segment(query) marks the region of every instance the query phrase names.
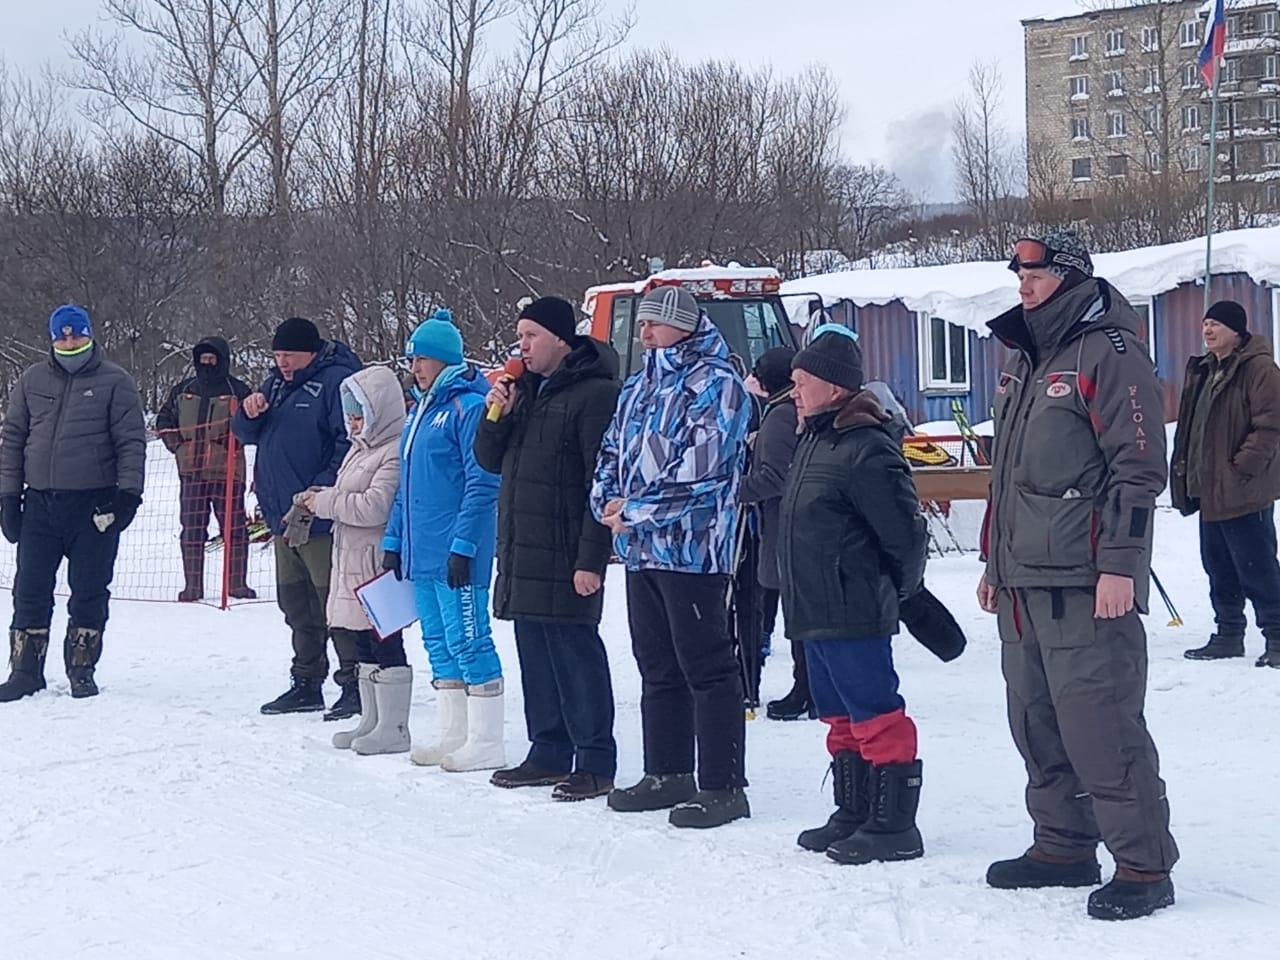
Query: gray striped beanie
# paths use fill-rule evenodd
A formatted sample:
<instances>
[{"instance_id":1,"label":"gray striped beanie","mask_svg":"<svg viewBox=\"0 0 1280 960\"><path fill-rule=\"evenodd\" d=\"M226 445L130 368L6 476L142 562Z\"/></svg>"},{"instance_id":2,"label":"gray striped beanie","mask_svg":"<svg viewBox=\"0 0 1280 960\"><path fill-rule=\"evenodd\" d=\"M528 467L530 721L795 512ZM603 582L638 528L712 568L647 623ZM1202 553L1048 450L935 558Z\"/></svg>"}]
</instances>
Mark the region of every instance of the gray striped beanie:
<instances>
[{"instance_id":1,"label":"gray striped beanie","mask_svg":"<svg viewBox=\"0 0 1280 960\"><path fill-rule=\"evenodd\" d=\"M681 287L675 286L664 286L652 290L645 294L638 306L636 316L637 322L645 321L667 325L682 331L691 332L696 330L699 322L700 310L697 302L691 294Z\"/></svg>"}]
</instances>

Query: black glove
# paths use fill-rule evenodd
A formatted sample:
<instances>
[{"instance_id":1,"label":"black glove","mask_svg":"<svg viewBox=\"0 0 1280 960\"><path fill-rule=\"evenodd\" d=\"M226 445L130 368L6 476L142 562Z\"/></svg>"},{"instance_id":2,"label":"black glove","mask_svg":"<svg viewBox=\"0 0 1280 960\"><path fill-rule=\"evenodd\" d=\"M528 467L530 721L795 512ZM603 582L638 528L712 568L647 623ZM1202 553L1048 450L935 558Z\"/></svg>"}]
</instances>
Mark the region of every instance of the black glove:
<instances>
[{"instance_id":1,"label":"black glove","mask_svg":"<svg viewBox=\"0 0 1280 960\"><path fill-rule=\"evenodd\" d=\"M401 554L397 551L384 551L382 561L382 566L384 570L392 571L396 580L400 582L403 578L401 564Z\"/></svg>"},{"instance_id":2,"label":"black glove","mask_svg":"<svg viewBox=\"0 0 1280 960\"><path fill-rule=\"evenodd\" d=\"M914 638L944 662L950 662L962 654L966 646L966 639L962 629L950 612L935 595L922 586L915 594L900 603L900 617L903 624Z\"/></svg>"},{"instance_id":3,"label":"black glove","mask_svg":"<svg viewBox=\"0 0 1280 960\"><path fill-rule=\"evenodd\" d=\"M21 496L10 495L0 498L0 529L3 533L4 538L11 544L17 544L21 534L23 505Z\"/></svg>"},{"instance_id":4,"label":"black glove","mask_svg":"<svg viewBox=\"0 0 1280 960\"><path fill-rule=\"evenodd\" d=\"M115 516L114 526L116 533L122 533L134 520L142 501L141 496L135 493L121 490L117 490L113 503L112 510Z\"/></svg>"},{"instance_id":5,"label":"black glove","mask_svg":"<svg viewBox=\"0 0 1280 960\"><path fill-rule=\"evenodd\" d=\"M450 553L447 563L447 580L450 588L456 590L471 585L471 558L454 553Z\"/></svg>"}]
</instances>

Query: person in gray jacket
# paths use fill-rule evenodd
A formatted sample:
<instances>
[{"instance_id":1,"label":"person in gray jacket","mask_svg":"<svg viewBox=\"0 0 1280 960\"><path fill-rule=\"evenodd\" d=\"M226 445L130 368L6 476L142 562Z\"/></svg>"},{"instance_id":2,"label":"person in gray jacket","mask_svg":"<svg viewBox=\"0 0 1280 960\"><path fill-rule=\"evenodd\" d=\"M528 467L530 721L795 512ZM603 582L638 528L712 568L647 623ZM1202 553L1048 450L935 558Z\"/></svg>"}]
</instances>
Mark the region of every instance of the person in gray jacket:
<instances>
[{"instance_id":1,"label":"person in gray jacket","mask_svg":"<svg viewBox=\"0 0 1280 960\"><path fill-rule=\"evenodd\" d=\"M120 534L132 521L142 501L146 440L142 406L135 380L123 369L107 359L95 341L89 315L78 306L63 305L50 315L51 358L27 369L13 388L0 434L0 526L6 539L18 546L10 638L10 678L0 686L0 702L15 701L45 688L44 670L54 606L53 593L57 571L64 558L68 561L69 603L63 656L73 698L96 696L95 667L99 661Z\"/></svg>"},{"instance_id":2,"label":"person in gray jacket","mask_svg":"<svg viewBox=\"0 0 1280 960\"><path fill-rule=\"evenodd\" d=\"M1148 653L1140 613L1146 613L1156 498L1167 482L1162 393L1133 308L1113 286L1092 276L1092 261L1074 232L1017 242L1010 268L1019 275L1021 304L992 321L989 328L1013 351L996 385L994 446L989 509L982 543L987 565L977 591L981 608L998 616L1010 728L1028 771L1027 804L1034 823L1034 845L1021 857L991 864L986 881L996 888L1093 886L1101 881L1095 848L1101 839L1117 861L1115 879L1088 897L1088 915L1104 920L1142 917L1175 901L1169 873L1178 858L1157 752L1144 719Z\"/></svg>"}]
</instances>

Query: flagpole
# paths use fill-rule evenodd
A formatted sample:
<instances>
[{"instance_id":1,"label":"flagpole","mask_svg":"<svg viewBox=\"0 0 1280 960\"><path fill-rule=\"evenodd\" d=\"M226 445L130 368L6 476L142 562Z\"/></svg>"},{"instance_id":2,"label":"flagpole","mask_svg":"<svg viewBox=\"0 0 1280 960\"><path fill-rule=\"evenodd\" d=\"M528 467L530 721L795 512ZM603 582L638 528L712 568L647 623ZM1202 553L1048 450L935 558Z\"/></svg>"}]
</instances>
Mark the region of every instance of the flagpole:
<instances>
[{"instance_id":1,"label":"flagpole","mask_svg":"<svg viewBox=\"0 0 1280 960\"><path fill-rule=\"evenodd\" d=\"M1218 120L1221 78L1223 64L1221 59L1215 57L1211 101L1210 144L1208 154L1208 182L1206 216L1206 256L1204 280L1204 312L1207 313L1211 303L1210 285L1212 274L1212 241L1215 223L1214 210L1215 206L1217 142Z\"/></svg>"}]
</instances>

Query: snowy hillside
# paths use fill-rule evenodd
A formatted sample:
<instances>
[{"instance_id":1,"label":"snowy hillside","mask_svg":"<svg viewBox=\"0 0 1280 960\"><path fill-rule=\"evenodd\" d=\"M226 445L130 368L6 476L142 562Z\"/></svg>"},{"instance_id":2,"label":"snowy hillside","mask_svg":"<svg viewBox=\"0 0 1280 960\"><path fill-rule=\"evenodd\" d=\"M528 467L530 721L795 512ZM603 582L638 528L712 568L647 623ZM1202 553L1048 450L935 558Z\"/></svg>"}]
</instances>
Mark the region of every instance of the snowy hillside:
<instances>
[{"instance_id":1,"label":"snowy hillside","mask_svg":"<svg viewBox=\"0 0 1280 960\"><path fill-rule=\"evenodd\" d=\"M450 774L413 768L404 757L359 758L329 747L334 727L315 716L266 718L256 710L286 683L289 643L278 612L264 604L230 611L122 602L114 605L96 700L72 701L53 652L48 693L0 708L0 957L24 960L242 960L300 956L395 960L454 957L535 960L780 958L991 960L1258 958L1274 955L1280 827L1271 812L1280 787L1280 676L1246 662L1190 663L1180 655L1211 630L1204 578L1195 557L1195 524L1161 510L1157 566L1187 625L1170 629L1162 609L1151 615L1151 685L1147 714L1161 753L1182 860L1175 872L1179 904L1150 919L1116 926L1086 919L1083 891L996 892L982 884L989 860L1019 854L1031 840L1022 801L1023 771L1006 728L994 621L978 612L972 596L978 565L971 557L934 561L928 579L970 632L970 649L958 662L944 666L907 638L896 643L905 694L920 726L925 779L920 819L927 857L909 864L840 867L793 845L798 830L824 821L830 806L821 724L752 721L747 730L752 819L704 834L675 832L662 814L614 815L602 803L555 805L546 790L500 791L487 785L487 774ZM605 631L614 671L623 782L641 774L638 678L627 639L621 570L611 570ZM498 638L509 681L508 756L514 763L525 749L513 639L505 623ZM421 736L434 727L425 656L415 642L410 656L419 673L412 727ZM789 662L779 653L765 670L765 694L778 697L789 686Z\"/></svg>"}]
</instances>

